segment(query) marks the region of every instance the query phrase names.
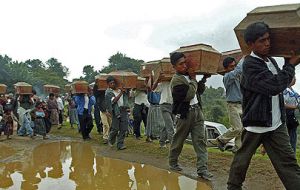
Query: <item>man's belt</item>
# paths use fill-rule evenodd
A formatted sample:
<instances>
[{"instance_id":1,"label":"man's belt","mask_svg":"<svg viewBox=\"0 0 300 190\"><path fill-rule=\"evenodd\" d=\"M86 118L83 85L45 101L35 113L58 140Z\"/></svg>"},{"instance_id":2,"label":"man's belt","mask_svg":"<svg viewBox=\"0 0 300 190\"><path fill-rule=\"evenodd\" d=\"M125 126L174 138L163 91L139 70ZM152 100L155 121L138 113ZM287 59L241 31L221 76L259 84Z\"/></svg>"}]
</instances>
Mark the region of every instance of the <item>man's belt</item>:
<instances>
[{"instance_id":1,"label":"man's belt","mask_svg":"<svg viewBox=\"0 0 300 190\"><path fill-rule=\"evenodd\" d=\"M197 104L193 104L195 105L190 105L190 109L194 109L199 108L201 107Z\"/></svg>"},{"instance_id":2,"label":"man's belt","mask_svg":"<svg viewBox=\"0 0 300 190\"><path fill-rule=\"evenodd\" d=\"M237 104L241 104L243 102L239 101L235 102L231 101L227 101L227 103Z\"/></svg>"}]
</instances>

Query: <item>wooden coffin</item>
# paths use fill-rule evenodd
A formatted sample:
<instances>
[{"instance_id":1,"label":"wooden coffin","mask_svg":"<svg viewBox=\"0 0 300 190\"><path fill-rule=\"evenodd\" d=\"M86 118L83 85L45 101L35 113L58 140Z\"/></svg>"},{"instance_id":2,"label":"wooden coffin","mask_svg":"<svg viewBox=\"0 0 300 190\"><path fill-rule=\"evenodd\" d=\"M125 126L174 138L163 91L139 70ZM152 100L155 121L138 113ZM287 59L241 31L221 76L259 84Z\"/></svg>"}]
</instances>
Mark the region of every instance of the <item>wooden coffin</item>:
<instances>
[{"instance_id":1,"label":"wooden coffin","mask_svg":"<svg viewBox=\"0 0 300 190\"><path fill-rule=\"evenodd\" d=\"M106 90L108 86L107 83L107 81L106 80L108 75L105 73L101 73L95 77L95 83L97 84L98 88L98 90Z\"/></svg>"},{"instance_id":2,"label":"wooden coffin","mask_svg":"<svg viewBox=\"0 0 300 190\"><path fill-rule=\"evenodd\" d=\"M60 92L60 87L59 86L51 85L47 85L49 84L45 85L44 86L44 92L49 94L50 93L59 94Z\"/></svg>"},{"instance_id":3,"label":"wooden coffin","mask_svg":"<svg viewBox=\"0 0 300 190\"><path fill-rule=\"evenodd\" d=\"M137 79L138 75L136 73L128 71L114 71L110 73L109 72L108 76L112 76L116 79L117 87L119 87L119 88L123 86L123 88L131 89L132 88L136 88L137 83Z\"/></svg>"},{"instance_id":4,"label":"wooden coffin","mask_svg":"<svg viewBox=\"0 0 300 190\"><path fill-rule=\"evenodd\" d=\"M157 67L155 68L154 73L154 81L158 81L157 80L161 82L164 81L170 81L175 73L175 68L174 70L173 66L170 61L170 58L164 58L162 59L161 59Z\"/></svg>"},{"instance_id":5,"label":"wooden coffin","mask_svg":"<svg viewBox=\"0 0 300 190\"><path fill-rule=\"evenodd\" d=\"M147 89L146 86L146 78L138 77L136 87L136 89L141 90L146 90Z\"/></svg>"},{"instance_id":6,"label":"wooden coffin","mask_svg":"<svg viewBox=\"0 0 300 190\"><path fill-rule=\"evenodd\" d=\"M194 68L195 72L198 74L213 74L217 73L218 68L221 57L221 53L216 50L211 46L206 44L194 44L196 45L184 46L180 47L179 49L174 52L181 52L185 54L188 66L189 67Z\"/></svg>"},{"instance_id":7,"label":"wooden coffin","mask_svg":"<svg viewBox=\"0 0 300 190\"><path fill-rule=\"evenodd\" d=\"M142 64L141 65L140 76L146 78L150 77L151 74L152 76L152 73L154 70L158 65L160 61L161 60L154 60L156 61L152 61Z\"/></svg>"},{"instance_id":8,"label":"wooden coffin","mask_svg":"<svg viewBox=\"0 0 300 190\"><path fill-rule=\"evenodd\" d=\"M5 94L7 89L7 86L4 84L0 84L0 94Z\"/></svg>"},{"instance_id":9,"label":"wooden coffin","mask_svg":"<svg viewBox=\"0 0 300 190\"><path fill-rule=\"evenodd\" d=\"M233 50L222 52L222 56L219 63L218 69L218 73L222 75L226 74L225 73L225 70L223 66L223 62L226 57L233 57L236 61L237 64L243 56L241 49L236 49L234 50Z\"/></svg>"},{"instance_id":10,"label":"wooden coffin","mask_svg":"<svg viewBox=\"0 0 300 190\"><path fill-rule=\"evenodd\" d=\"M72 83L72 92L75 94L84 94L88 93L89 85L86 81L76 81Z\"/></svg>"},{"instance_id":11,"label":"wooden coffin","mask_svg":"<svg viewBox=\"0 0 300 190\"><path fill-rule=\"evenodd\" d=\"M236 35L240 46L242 50L243 54L248 55L251 51L244 40L244 32L247 26L258 21L262 21L269 25L270 29L270 34L271 46L270 55L280 57L291 57L291 50L295 51L297 55L300 54L300 4L288 4L286 5L281 5L261 7L256 8L247 14L247 15L234 29Z\"/></svg>"},{"instance_id":12,"label":"wooden coffin","mask_svg":"<svg viewBox=\"0 0 300 190\"><path fill-rule=\"evenodd\" d=\"M32 85L29 84L24 82L19 82L15 84L14 85L16 93L17 94L32 94Z\"/></svg>"}]
</instances>

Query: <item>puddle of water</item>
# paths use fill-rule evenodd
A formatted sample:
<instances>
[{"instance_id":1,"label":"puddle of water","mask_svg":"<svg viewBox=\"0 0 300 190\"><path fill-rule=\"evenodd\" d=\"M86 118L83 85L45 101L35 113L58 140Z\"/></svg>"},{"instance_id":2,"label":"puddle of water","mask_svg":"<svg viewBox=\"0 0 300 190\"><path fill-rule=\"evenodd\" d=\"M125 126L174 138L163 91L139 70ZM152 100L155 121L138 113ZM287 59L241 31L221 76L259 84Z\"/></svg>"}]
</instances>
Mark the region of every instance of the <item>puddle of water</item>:
<instances>
[{"instance_id":1,"label":"puddle of water","mask_svg":"<svg viewBox=\"0 0 300 190\"><path fill-rule=\"evenodd\" d=\"M2 144L0 144L0 159L3 159L8 157L14 154L15 152L12 148Z\"/></svg>"},{"instance_id":2,"label":"puddle of water","mask_svg":"<svg viewBox=\"0 0 300 190\"><path fill-rule=\"evenodd\" d=\"M179 174L156 168L148 165L132 163L124 161L112 159L95 155L90 145L78 142L56 142L54 143L42 144L34 149L30 158L25 158L22 162L0 163L0 188L9 189L19 189L30 190L34 189L45 190L51 189L60 190L68 190L70 189L83 190L107 189L126 190L201 190L211 189L208 185L186 177Z\"/></svg>"}]
</instances>

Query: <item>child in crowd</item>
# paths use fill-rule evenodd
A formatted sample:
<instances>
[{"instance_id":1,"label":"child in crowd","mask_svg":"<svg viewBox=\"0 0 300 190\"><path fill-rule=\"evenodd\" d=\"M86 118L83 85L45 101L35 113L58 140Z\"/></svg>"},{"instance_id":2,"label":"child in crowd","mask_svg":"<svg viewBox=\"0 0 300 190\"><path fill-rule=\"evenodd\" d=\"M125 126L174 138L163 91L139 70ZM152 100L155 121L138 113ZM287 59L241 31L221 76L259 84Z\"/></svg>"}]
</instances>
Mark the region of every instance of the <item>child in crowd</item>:
<instances>
[{"instance_id":1,"label":"child in crowd","mask_svg":"<svg viewBox=\"0 0 300 190\"><path fill-rule=\"evenodd\" d=\"M13 133L13 117L11 113L11 110L4 110L4 112L3 116L0 116L0 136L3 131L5 136L6 134L7 139L11 139L11 137L10 137Z\"/></svg>"},{"instance_id":2,"label":"child in crowd","mask_svg":"<svg viewBox=\"0 0 300 190\"><path fill-rule=\"evenodd\" d=\"M37 134L42 135L44 140L49 138L46 136L46 127L44 117L45 119L45 113L43 109L43 103L41 102L37 102L35 108L32 113L32 118L34 121L34 133Z\"/></svg>"}]
</instances>

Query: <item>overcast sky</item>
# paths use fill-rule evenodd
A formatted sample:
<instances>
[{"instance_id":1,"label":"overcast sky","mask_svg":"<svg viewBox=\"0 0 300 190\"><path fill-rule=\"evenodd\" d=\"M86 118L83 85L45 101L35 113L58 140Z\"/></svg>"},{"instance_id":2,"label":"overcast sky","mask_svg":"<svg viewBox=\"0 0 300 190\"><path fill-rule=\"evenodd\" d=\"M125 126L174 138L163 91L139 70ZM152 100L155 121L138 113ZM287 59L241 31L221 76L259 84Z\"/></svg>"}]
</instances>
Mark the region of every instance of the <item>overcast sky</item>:
<instances>
[{"instance_id":1,"label":"overcast sky","mask_svg":"<svg viewBox=\"0 0 300 190\"><path fill-rule=\"evenodd\" d=\"M119 51L130 57L147 61L160 59L169 55L169 53L177 49L181 46L199 43L206 43L211 45L220 52L239 48L233 29L246 15L250 11L259 6L293 3L299 3L299 0L213 0L206 1L194 0L112 0L105 1L92 0L9 0L0 2L1 9L0 14L1 23L0 38L0 54L6 54L15 60L22 61L29 59L39 59L45 61L52 57L56 58L71 70L69 79L81 76L83 65L93 65L97 71L108 64L108 58ZM221 76L213 76L207 83L215 87L222 86Z\"/></svg>"}]
</instances>

